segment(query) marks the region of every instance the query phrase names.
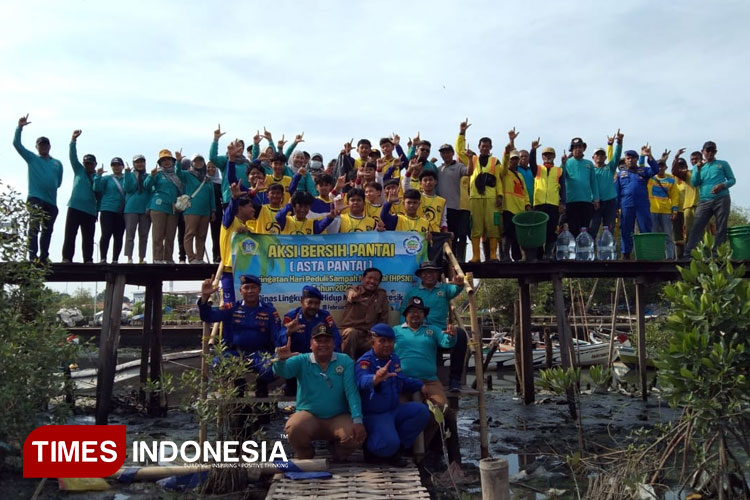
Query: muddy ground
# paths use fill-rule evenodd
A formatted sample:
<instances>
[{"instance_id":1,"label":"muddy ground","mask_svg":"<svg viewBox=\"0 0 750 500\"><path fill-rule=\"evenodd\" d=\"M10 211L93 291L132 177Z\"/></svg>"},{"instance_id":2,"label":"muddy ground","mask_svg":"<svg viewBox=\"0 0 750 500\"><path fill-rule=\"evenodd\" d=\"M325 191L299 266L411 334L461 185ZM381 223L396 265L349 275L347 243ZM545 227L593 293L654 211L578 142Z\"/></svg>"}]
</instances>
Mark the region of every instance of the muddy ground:
<instances>
[{"instance_id":1,"label":"muddy ground","mask_svg":"<svg viewBox=\"0 0 750 500\"><path fill-rule=\"evenodd\" d=\"M562 498L577 498L574 482L570 478L564 459L578 449L577 425L571 418L564 400L554 395L537 392L535 405L524 405L515 395L515 384L512 372L493 373L493 390L486 393L490 455L508 459L511 478L516 484L513 488L513 499L542 499L550 488L566 491ZM628 443L628 437L633 430L673 420L679 415L658 398L658 390L645 402L638 397L619 392L584 394L581 399L584 435L587 441L610 445ZM197 420L191 415L172 408L165 418L150 418L127 404L120 404L114 410L109 423L128 425L128 454L133 440L171 440L178 442L197 439ZM459 487L463 498L481 498L479 483L478 462L480 455L478 407L476 396L461 396L458 427L463 460ZM74 493L60 491L56 480L47 480L38 499L66 498L86 500L169 499L213 498L192 492L173 492L153 483L133 483L127 486L110 480L110 490L99 492ZM30 498L40 481L35 479L20 479L21 471L7 471L0 474L0 498ZM450 488L446 487L444 471L427 469L423 474L423 480L435 498L452 498ZM264 498L270 481L270 476L251 484L246 492L220 497L225 499ZM93 398L83 396L79 401L78 413L70 423L93 424ZM271 423L264 428L266 438L272 441L280 438L286 416L280 407ZM132 387L121 386L116 399L123 403L131 400ZM635 373L620 369L623 382L635 383Z\"/></svg>"}]
</instances>

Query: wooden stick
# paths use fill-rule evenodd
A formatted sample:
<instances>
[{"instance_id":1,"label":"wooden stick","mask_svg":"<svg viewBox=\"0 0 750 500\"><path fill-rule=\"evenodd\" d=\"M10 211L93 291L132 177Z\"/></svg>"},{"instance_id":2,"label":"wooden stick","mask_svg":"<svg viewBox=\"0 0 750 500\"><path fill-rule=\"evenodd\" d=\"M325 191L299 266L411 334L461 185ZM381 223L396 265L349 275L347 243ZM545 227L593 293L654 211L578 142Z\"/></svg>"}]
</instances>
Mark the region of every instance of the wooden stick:
<instances>
[{"instance_id":1,"label":"wooden stick","mask_svg":"<svg viewBox=\"0 0 750 500\"><path fill-rule=\"evenodd\" d=\"M213 324L213 330L209 327L209 323L203 322L202 345L201 368L200 401L205 402L207 396L208 376L208 366L207 359L210 341L214 339L214 333L217 329L218 323ZM199 426L198 443L202 446L207 434L207 425L205 421L202 421ZM219 284L224 265L223 261L219 263L214 279L213 284L214 288Z\"/></svg>"},{"instance_id":2,"label":"wooden stick","mask_svg":"<svg viewBox=\"0 0 750 500\"><path fill-rule=\"evenodd\" d=\"M616 279L616 288L614 298L614 304L612 313L611 328L609 343L608 356L608 367L611 368L613 363L614 351L614 341L615 335L616 317L617 307L619 296L620 283L619 279Z\"/></svg>"}]
</instances>

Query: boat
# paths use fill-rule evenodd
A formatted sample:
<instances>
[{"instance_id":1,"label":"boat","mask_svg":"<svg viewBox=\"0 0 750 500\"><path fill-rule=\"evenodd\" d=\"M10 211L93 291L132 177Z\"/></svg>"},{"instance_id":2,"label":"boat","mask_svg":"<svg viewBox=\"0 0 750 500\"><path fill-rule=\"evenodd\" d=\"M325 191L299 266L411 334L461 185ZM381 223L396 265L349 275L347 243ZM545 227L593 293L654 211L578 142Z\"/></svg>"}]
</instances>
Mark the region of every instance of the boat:
<instances>
[{"instance_id":1,"label":"boat","mask_svg":"<svg viewBox=\"0 0 750 500\"><path fill-rule=\"evenodd\" d=\"M638 356L637 352L634 348L626 346L618 346L617 350L620 361L629 367L634 368L638 368ZM646 365L647 369L657 369L652 358L646 357Z\"/></svg>"},{"instance_id":2,"label":"boat","mask_svg":"<svg viewBox=\"0 0 750 500\"><path fill-rule=\"evenodd\" d=\"M603 365L607 363L609 347L606 342L590 342L573 338L574 364L581 367L596 365ZM496 350L491 359L491 363L495 364L497 370L515 368L515 348L512 344L505 342L498 342ZM532 351L533 364L534 368L546 368L546 350L543 346ZM561 365L560 347L556 343L552 349L552 366ZM474 356L469 357L468 368L475 368ZM487 355L491 347L487 345L483 350L483 358Z\"/></svg>"}]
</instances>

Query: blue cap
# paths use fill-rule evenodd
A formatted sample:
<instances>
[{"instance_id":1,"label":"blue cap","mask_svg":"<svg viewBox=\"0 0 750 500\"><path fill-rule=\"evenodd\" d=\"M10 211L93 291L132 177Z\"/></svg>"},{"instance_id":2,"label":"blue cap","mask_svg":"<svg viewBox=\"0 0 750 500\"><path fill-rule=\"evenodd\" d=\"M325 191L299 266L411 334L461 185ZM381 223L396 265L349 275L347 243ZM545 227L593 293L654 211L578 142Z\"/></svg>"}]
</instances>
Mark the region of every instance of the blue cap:
<instances>
[{"instance_id":1,"label":"blue cap","mask_svg":"<svg viewBox=\"0 0 750 500\"><path fill-rule=\"evenodd\" d=\"M302 294L302 298L316 298L320 300L324 300L322 294L316 287L309 285L303 287Z\"/></svg>"},{"instance_id":2,"label":"blue cap","mask_svg":"<svg viewBox=\"0 0 750 500\"><path fill-rule=\"evenodd\" d=\"M394 330L387 324L383 323L379 323L374 325L370 328L370 332L380 337L392 339L395 339L395 335Z\"/></svg>"},{"instance_id":3,"label":"blue cap","mask_svg":"<svg viewBox=\"0 0 750 500\"><path fill-rule=\"evenodd\" d=\"M241 285L248 284L252 283L253 284L257 284L255 285L261 286L261 282L259 278L257 276L249 274L245 274L240 277L240 281Z\"/></svg>"},{"instance_id":4,"label":"blue cap","mask_svg":"<svg viewBox=\"0 0 750 500\"><path fill-rule=\"evenodd\" d=\"M623 154L627 157L628 156L639 157L639 154L634 150L628 150Z\"/></svg>"}]
</instances>

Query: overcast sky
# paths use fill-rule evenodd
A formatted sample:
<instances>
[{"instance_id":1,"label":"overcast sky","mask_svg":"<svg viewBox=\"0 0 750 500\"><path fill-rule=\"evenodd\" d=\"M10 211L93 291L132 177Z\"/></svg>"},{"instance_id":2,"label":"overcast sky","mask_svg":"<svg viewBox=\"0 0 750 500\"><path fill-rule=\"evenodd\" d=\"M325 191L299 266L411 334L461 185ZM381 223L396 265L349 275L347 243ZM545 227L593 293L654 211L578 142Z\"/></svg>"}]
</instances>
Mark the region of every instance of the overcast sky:
<instances>
[{"instance_id":1,"label":"overcast sky","mask_svg":"<svg viewBox=\"0 0 750 500\"><path fill-rule=\"evenodd\" d=\"M58 193L59 212L50 257L60 261L65 213L73 178L67 154L71 131L80 127L79 154L94 153L100 161L143 153L152 167L160 148L182 148L184 154L206 153L218 122L229 138L240 137L249 142L256 129L266 126L278 138L305 131L303 149L332 158L347 140L367 137L374 141L395 131L406 140L418 131L435 145L454 141L460 120L470 117L469 145L485 134L495 139L496 150L507 140L507 131L514 126L521 132L518 141L524 148L536 137L559 151L576 135L588 142L590 153L620 127L625 134L625 148L638 148L648 140L656 151L686 147L690 153L708 139L718 142L718 157L729 161L739 181L731 191L734 204L750 206L750 184L745 181L741 153L749 140L748 62L750 3L741 1L646 1L408 2L280 1L272 2L102 2L71 0L66 2L36 1L4 3L0 39L0 115L7 138L0 150L0 179L26 195L26 165L10 144L18 118L27 113L32 124L25 128L23 142L32 151L37 135L49 136L53 155L65 164L64 182Z\"/></svg>"}]
</instances>

